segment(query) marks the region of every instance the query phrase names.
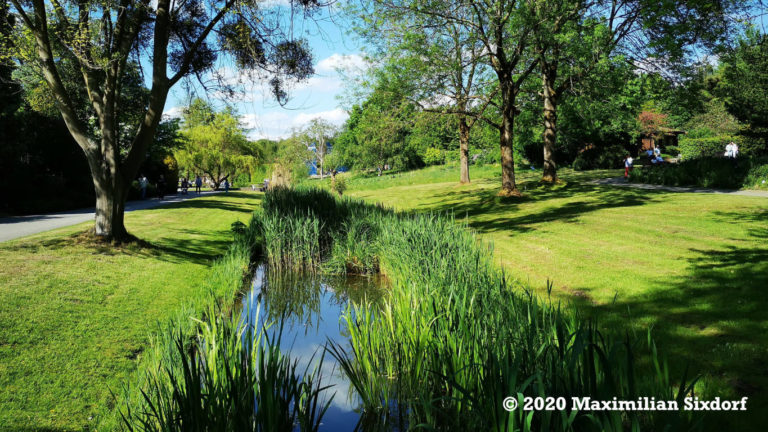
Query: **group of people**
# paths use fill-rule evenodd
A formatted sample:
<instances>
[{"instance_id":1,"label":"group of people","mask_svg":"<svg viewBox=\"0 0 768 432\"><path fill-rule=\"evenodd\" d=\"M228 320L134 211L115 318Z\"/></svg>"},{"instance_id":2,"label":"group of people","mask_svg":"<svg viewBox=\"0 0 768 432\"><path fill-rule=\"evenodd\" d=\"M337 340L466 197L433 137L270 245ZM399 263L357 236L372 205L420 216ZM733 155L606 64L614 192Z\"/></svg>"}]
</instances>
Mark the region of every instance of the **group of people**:
<instances>
[{"instance_id":1,"label":"group of people","mask_svg":"<svg viewBox=\"0 0 768 432\"><path fill-rule=\"evenodd\" d=\"M157 193L159 198L163 200L167 186L167 184L164 175L161 174L158 179L156 185ZM138 180L141 196L142 200L146 199L147 190L149 183L149 181L145 175L141 174Z\"/></svg>"},{"instance_id":2,"label":"group of people","mask_svg":"<svg viewBox=\"0 0 768 432\"><path fill-rule=\"evenodd\" d=\"M656 146L654 148L646 150L646 154L651 164L656 165L664 163L661 153L660 147ZM628 179L630 171L633 169L634 160L631 155L627 155L624 159L624 166L625 170L624 177Z\"/></svg>"},{"instance_id":3,"label":"group of people","mask_svg":"<svg viewBox=\"0 0 768 432\"><path fill-rule=\"evenodd\" d=\"M647 149L646 153L652 164L657 165L655 164L660 164L664 162L663 158L661 156L661 152L660 147L656 146L652 149Z\"/></svg>"},{"instance_id":4,"label":"group of people","mask_svg":"<svg viewBox=\"0 0 768 432\"><path fill-rule=\"evenodd\" d=\"M739 153L739 149L738 145L734 142L731 142L726 145L725 150L724 157L729 158L735 159Z\"/></svg>"},{"instance_id":5,"label":"group of people","mask_svg":"<svg viewBox=\"0 0 768 432\"><path fill-rule=\"evenodd\" d=\"M195 192L199 195L201 194L201 190L203 182L202 178L200 176L196 176L194 182L190 182L186 177L183 177L181 181L181 194L187 194L190 186L194 184Z\"/></svg>"}]
</instances>

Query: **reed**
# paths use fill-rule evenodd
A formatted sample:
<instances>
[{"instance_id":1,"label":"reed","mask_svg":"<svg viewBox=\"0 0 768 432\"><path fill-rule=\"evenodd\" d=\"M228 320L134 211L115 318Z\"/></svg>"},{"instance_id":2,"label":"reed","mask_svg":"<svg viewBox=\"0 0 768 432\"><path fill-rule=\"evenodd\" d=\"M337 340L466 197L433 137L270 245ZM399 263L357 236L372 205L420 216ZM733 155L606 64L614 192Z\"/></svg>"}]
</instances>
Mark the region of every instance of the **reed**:
<instances>
[{"instance_id":1,"label":"reed","mask_svg":"<svg viewBox=\"0 0 768 432\"><path fill-rule=\"evenodd\" d=\"M275 339L270 339L265 329L241 325L239 318L227 318L213 307L207 314L215 318L205 322L198 321L199 329L190 346L183 333L174 335L174 345L180 360L178 364L164 365L142 392L144 402L134 409L130 404L122 415L126 429L132 431L181 431L191 430L212 431L294 431L316 431L331 401L321 402L320 373L316 370L300 369L297 362L282 354L279 348L281 330L277 331Z\"/></svg>"}]
</instances>

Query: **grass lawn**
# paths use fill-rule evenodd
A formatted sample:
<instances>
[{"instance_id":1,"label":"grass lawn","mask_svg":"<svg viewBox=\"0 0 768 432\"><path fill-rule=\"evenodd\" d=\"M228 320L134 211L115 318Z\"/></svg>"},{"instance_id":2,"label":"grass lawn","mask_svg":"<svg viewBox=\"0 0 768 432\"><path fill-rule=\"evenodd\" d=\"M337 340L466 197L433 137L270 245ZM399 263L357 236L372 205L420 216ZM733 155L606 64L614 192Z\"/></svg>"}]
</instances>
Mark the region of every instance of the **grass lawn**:
<instances>
[{"instance_id":1,"label":"grass lawn","mask_svg":"<svg viewBox=\"0 0 768 432\"><path fill-rule=\"evenodd\" d=\"M155 323L170 315L175 308L199 289L213 259L225 251L231 240L230 224L237 219L247 223L261 195L242 193L200 198L160 208L126 213L126 226L131 233L149 244L144 246L132 245L116 249L99 246L78 235L91 224L83 224L0 244L0 422L0 430L81 430L95 424L91 418L112 403L110 389L117 391L135 368Z\"/></svg>"},{"instance_id":2,"label":"grass lawn","mask_svg":"<svg viewBox=\"0 0 768 432\"><path fill-rule=\"evenodd\" d=\"M689 362L697 372L709 374L698 387L704 397L750 397L748 414L733 414L718 420L726 422L731 430L754 430L768 422L768 384L768 242L768 199L759 197L659 192L588 184L590 178L621 175L618 170L583 173L562 170L564 184L546 187L538 183L540 172L522 171L518 176L524 199L502 199L495 196L500 186L500 168L488 166L471 170L474 182L467 186L458 186L458 167L447 166L376 178L349 178L347 194L383 203L401 210L453 212L494 245L497 259L513 276L545 296L547 279L554 282L553 297L575 304L609 328L624 329L631 318L635 328L643 331L651 326L668 358L679 365ZM717 420L707 425L718 431Z\"/></svg>"}]
</instances>

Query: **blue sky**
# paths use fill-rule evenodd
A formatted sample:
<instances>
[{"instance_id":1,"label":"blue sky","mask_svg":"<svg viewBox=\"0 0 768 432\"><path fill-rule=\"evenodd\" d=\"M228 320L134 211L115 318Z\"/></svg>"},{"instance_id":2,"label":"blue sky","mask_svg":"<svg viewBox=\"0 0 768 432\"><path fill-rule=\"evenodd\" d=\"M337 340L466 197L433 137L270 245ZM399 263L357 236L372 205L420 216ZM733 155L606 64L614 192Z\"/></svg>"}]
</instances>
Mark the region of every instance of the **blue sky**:
<instances>
[{"instance_id":1,"label":"blue sky","mask_svg":"<svg viewBox=\"0 0 768 432\"><path fill-rule=\"evenodd\" d=\"M230 63L217 65L217 72L225 81L236 84L243 94L235 99L217 96L217 92L207 92L207 98L217 105L230 104L236 108L251 139L267 138L276 139L287 137L293 128L300 128L314 118L323 118L337 125L342 125L348 116L338 97L343 91L345 78L359 73L364 66L363 51L357 40L347 34L346 23L337 10L326 8L316 14L311 21L294 21L294 35L300 35L307 39L312 51L316 74L305 82L292 85L290 100L286 106L280 106L269 93L261 79L246 76ZM171 91L164 112L167 116L177 116L188 101L188 93L179 82ZM288 0L275 0L281 5Z\"/></svg>"}]
</instances>

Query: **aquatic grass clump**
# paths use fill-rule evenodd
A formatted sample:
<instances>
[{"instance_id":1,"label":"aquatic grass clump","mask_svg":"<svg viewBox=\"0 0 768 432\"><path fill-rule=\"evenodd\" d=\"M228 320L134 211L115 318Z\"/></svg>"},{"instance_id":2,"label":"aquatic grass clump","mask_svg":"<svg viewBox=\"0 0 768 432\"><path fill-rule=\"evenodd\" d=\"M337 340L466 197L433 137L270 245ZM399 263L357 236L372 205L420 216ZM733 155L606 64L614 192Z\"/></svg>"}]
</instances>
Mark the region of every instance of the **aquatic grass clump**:
<instances>
[{"instance_id":1,"label":"aquatic grass clump","mask_svg":"<svg viewBox=\"0 0 768 432\"><path fill-rule=\"evenodd\" d=\"M132 431L174 431L197 430L245 431L292 431L298 429L302 431L316 431L331 401L321 402L320 376L318 369L299 369L297 361L292 361L280 352L280 330L274 340L270 339L265 329L241 325L239 318L225 318L220 310L212 310L207 314L215 318L206 322L198 321L199 329L190 345L182 333L174 335L174 344L179 362L171 364L162 364L161 368L142 392L144 401L135 408L129 405L122 416L126 429Z\"/></svg>"},{"instance_id":2,"label":"aquatic grass clump","mask_svg":"<svg viewBox=\"0 0 768 432\"><path fill-rule=\"evenodd\" d=\"M377 238L378 226L365 219L353 219L344 223L339 231L333 234L333 242L329 258L324 262L323 271L330 274L346 274L369 275L378 273L379 269L379 246Z\"/></svg>"},{"instance_id":3,"label":"aquatic grass clump","mask_svg":"<svg viewBox=\"0 0 768 432\"><path fill-rule=\"evenodd\" d=\"M321 239L321 233L323 226L319 219L309 214L294 213L286 215L279 215L272 212L258 213L258 224L264 240L264 249L268 263L276 269L294 271L300 271L304 270L313 271L319 266L324 247L328 242Z\"/></svg>"},{"instance_id":4,"label":"aquatic grass clump","mask_svg":"<svg viewBox=\"0 0 768 432\"><path fill-rule=\"evenodd\" d=\"M652 339L606 332L590 320L539 299L511 280L494 264L492 248L479 242L475 234L448 215L403 215L379 211L366 204L346 198L340 206L339 218L358 217L358 225L375 227L367 241L383 273L387 275L391 292L377 307L370 304L350 306L343 318L350 336L350 348L334 343L329 348L362 399L366 417L377 416L383 425L404 417L406 428L423 427L454 430L593 430L690 429L697 425L686 412L580 412L573 410L506 412L501 404L505 397L533 396L570 398L587 396L602 400L633 400L640 396L676 401L691 393L694 385L685 375L675 385ZM326 265L338 269L349 261L343 257L361 241L360 235L349 235L350 219L325 228L340 253L331 255ZM303 197L313 196L324 201L320 207L329 212L332 207L323 193L296 192ZM295 203L289 197L282 196L282 203ZM276 206L269 211L281 213L282 209ZM305 209L312 205L301 201ZM290 206L286 215L296 210Z\"/></svg>"},{"instance_id":5,"label":"aquatic grass clump","mask_svg":"<svg viewBox=\"0 0 768 432\"><path fill-rule=\"evenodd\" d=\"M262 234L268 263L276 270L307 271L316 271L323 267L327 273L340 274L344 273L371 274L378 270L378 253L376 249L376 231L379 225L376 221L390 213L381 206L362 206L355 200L347 198L336 198L326 190L309 188L274 188L265 194L262 203L263 212L257 213L258 228Z\"/></svg>"}]
</instances>

